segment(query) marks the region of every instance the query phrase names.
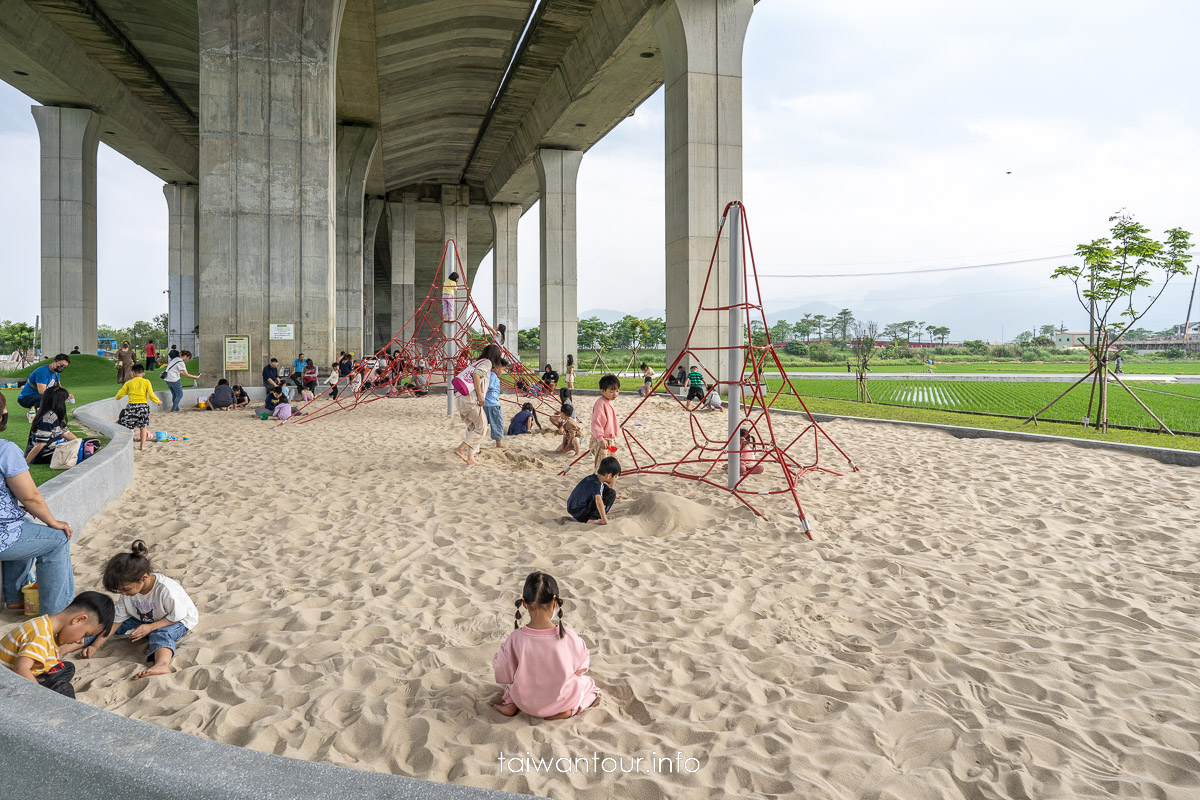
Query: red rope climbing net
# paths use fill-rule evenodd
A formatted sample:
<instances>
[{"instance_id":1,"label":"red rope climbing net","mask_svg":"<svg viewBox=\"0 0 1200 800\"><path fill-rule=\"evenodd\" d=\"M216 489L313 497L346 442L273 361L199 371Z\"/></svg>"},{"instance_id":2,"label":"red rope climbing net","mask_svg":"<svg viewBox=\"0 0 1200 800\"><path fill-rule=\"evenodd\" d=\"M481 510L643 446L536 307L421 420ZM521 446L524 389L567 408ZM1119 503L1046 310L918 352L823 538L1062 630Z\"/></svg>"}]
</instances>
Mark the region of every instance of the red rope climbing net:
<instances>
[{"instance_id":1,"label":"red rope climbing net","mask_svg":"<svg viewBox=\"0 0 1200 800\"><path fill-rule=\"evenodd\" d=\"M326 380L320 394L300 408L287 422L301 424L387 398L406 396L423 396L431 392L446 392L451 380L473 361L476 353L492 341L498 344L496 331L488 323L474 301L455 242L451 238L444 247L433 282L423 302L390 341L372 356L358 361L348 375ZM509 366L501 381L501 401L519 406L529 401L542 413L554 414L559 410L559 401L552 388L544 384L538 375L523 365L515 355L500 345ZM443 297L443 277L446 259L452 254L460 277L454 297Z\"/></svg>"},{"instance_id":2,"label":"red rope climbing net","mask_svg":"<svg viewBox=\"0 0 1200 800\"><path fill-rule=\"evenodd\" d=\"M808 472L840 473L821 465L821 445L828 442L855 472L859 468L817 422L783 368L769 334L744 206L735 201L725 207L698 308L691 324L685 346L634 409L622 420L619 433L625 444L621 474L656 474L696 481L729 493L761 518L767 516L751 502L753 498L787 494L792 497L805 534L813 538L799 496L799 481ZM659 457L642 441L631 423L648 401L662 394L686 412L692 441L686 451L673 458ZM717 261L732 206L739 206L743 225L740 266L746 298L742 303L721 302L717 285ZM697 326L705 314L728 313L735 308L742 316L743 334L740 346L721 345L701 346L695 343ZM740 393L740 426L730 435L727 413L706 413L701 411L710 390L726 394L736 384ZM677 396L665 382L682 365L698 366L704 379L703 398ZM781 439L771 411L785 398L796 402L795 411L805 420L803 429L790 439ZM716 351L741 354L743 366L738 380L714 374L708 365ZM738 454L739 476L731 488L728 479L731 452ZM583 454L559 474L564 474L589 454ZM768 369L780 375L778 379L766 377Z\"/></svg>"}]
</instances>

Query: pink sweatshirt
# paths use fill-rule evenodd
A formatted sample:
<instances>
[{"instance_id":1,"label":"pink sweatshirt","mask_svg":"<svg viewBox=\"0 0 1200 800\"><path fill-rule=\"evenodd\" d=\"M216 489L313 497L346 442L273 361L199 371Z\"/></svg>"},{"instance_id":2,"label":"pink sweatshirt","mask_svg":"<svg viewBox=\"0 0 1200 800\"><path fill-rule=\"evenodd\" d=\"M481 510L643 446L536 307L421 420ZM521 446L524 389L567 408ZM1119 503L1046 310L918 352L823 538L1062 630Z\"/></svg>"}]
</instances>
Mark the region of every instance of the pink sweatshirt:
<instances>
[{"instance_id":1,"label":"pink sweatshirt","mask_svg":"<svg viewBox=\"0 0 1200 800\"><path fill-rule=\"evenodd\" d=\"M534 717L544 718L566 711L577 712L590 706L600 694L591 678L586 677L590 659L586 645L574 631L566 628L564 637L560 639L558 626L547 629L534 629L524 626L510 634L492 661L496 681L507 685L503 702L513 703L522 711Z\"/></svg>"},{"instance_id":2,"label":"pink sweatshirt","mask_svg":"<svg viewBox=\"0 0 1200 800\"><path fill-rule=\"evenodd\" d=\"M599 397L593 408L590 428L592 437L596 439L615 439L617 435L617 423L614 405L607 398Z\"/></svg>"}]
</instances>

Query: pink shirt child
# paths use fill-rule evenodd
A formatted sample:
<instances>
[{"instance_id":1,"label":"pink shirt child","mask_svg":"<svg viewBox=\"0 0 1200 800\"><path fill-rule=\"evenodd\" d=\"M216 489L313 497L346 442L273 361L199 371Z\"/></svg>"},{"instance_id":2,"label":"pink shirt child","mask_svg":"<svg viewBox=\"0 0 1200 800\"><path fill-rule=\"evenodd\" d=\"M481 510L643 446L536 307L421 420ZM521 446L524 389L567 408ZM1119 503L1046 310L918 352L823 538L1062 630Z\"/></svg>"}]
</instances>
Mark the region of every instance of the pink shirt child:
<instances>
[{"instance_id":1,"label":"pink shirt child","mask_svg":"<svg viewBox=\"0 0 1200 800\"><path fill-rule=\"evenodd\" d=\"M535 629L525 626L512 632L492 661L496 682L507 684L503 702L515 704L520 710L534 717L545 718L567 711L578 712L591 706L600 694L592 679L586 676L590 660L588 649L580 637L568 628L560 640L558 627Z\"/></svg>"},{"instance_id":2,"label":"pink shirt child","mask_svg":"<svg viewBox=\"0 0 1200 800\"><path fill-rule=\"evenodd\" d=\"M617 420L614 406L608 399L603 396L597 399L592 411L590 430L593 438L597 440L606 439L615 439L617 435Z\"/></svg>"}]
</instances>

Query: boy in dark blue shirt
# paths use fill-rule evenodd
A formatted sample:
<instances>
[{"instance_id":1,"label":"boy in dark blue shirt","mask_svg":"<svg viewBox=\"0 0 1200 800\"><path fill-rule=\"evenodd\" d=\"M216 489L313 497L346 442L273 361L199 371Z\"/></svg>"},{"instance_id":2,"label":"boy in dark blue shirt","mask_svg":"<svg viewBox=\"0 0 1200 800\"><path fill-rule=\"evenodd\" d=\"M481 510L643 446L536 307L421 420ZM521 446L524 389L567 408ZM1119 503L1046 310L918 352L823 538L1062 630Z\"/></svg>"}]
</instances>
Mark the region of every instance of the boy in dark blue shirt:
<instances>
[{"instance_id":1,"label":"boy in dark blue shirt","mask_svg":"<svg viewBox=\"0 0 1200 800\"><path fill-rule=\"evenodd\" d=\"M601 460L595 474L585 477L573 490L568 500L568 512L578 522L593 522L599 524L609 524L607 513L616 500L615 483L622 470L616 457L609 456Z\"/></svg>"}]
</instances>

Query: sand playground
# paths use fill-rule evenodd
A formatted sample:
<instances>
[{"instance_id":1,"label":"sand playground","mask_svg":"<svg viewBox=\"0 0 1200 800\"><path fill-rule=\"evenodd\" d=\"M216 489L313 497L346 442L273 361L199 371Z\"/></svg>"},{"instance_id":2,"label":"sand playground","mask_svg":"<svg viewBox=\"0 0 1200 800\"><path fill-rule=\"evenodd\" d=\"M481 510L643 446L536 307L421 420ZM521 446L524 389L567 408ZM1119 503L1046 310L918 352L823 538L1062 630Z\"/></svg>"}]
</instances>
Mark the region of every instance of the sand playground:
<instances>
[{"instance_id":1,"label":"sand playground","mask_svg":"<svg viewBox=\"0 0 1200 800\"><path fill-rule=\"evenodd\" d=\"M510 438L505 452L485 441L480 467L468 468L451 453L463 434L459 419L445 417L445 397L385 400L308 424L279 427L242 413L186 412L169 417L171 434L190 438L138 453L132 487L76 537L73 552L78 589L98 588L101 562L139 537L148 541L156 569L180 581L200 608L200 627L182 640L171 676L133 682L142 649L114 641L93 661L76 661L79 699L98 708L237 746L355 768L561 798L1021 798L1200 797L1200 616L1197 612L1200 471L1107 451L996 440L959 440L943 433L844 421L825 426L862 472L804 477L802 498L816 541L805 540L786 496L763 502L771 521L760 520L725 494L668 477L622 477L612 526L581 525L565 516L565 497L589 467L562 478L552 434ZM563 722L501 717L489 707L503 689L492 680L491 658L512 628L512 604L528 571L554 574L567 602L566 621L587 643L602 705ZM667 449L690 439L682 412L665 402L638 415L639 434ZM626 392L616 401L622 417L637 400Z\"/></svg>"}]
</instances>

